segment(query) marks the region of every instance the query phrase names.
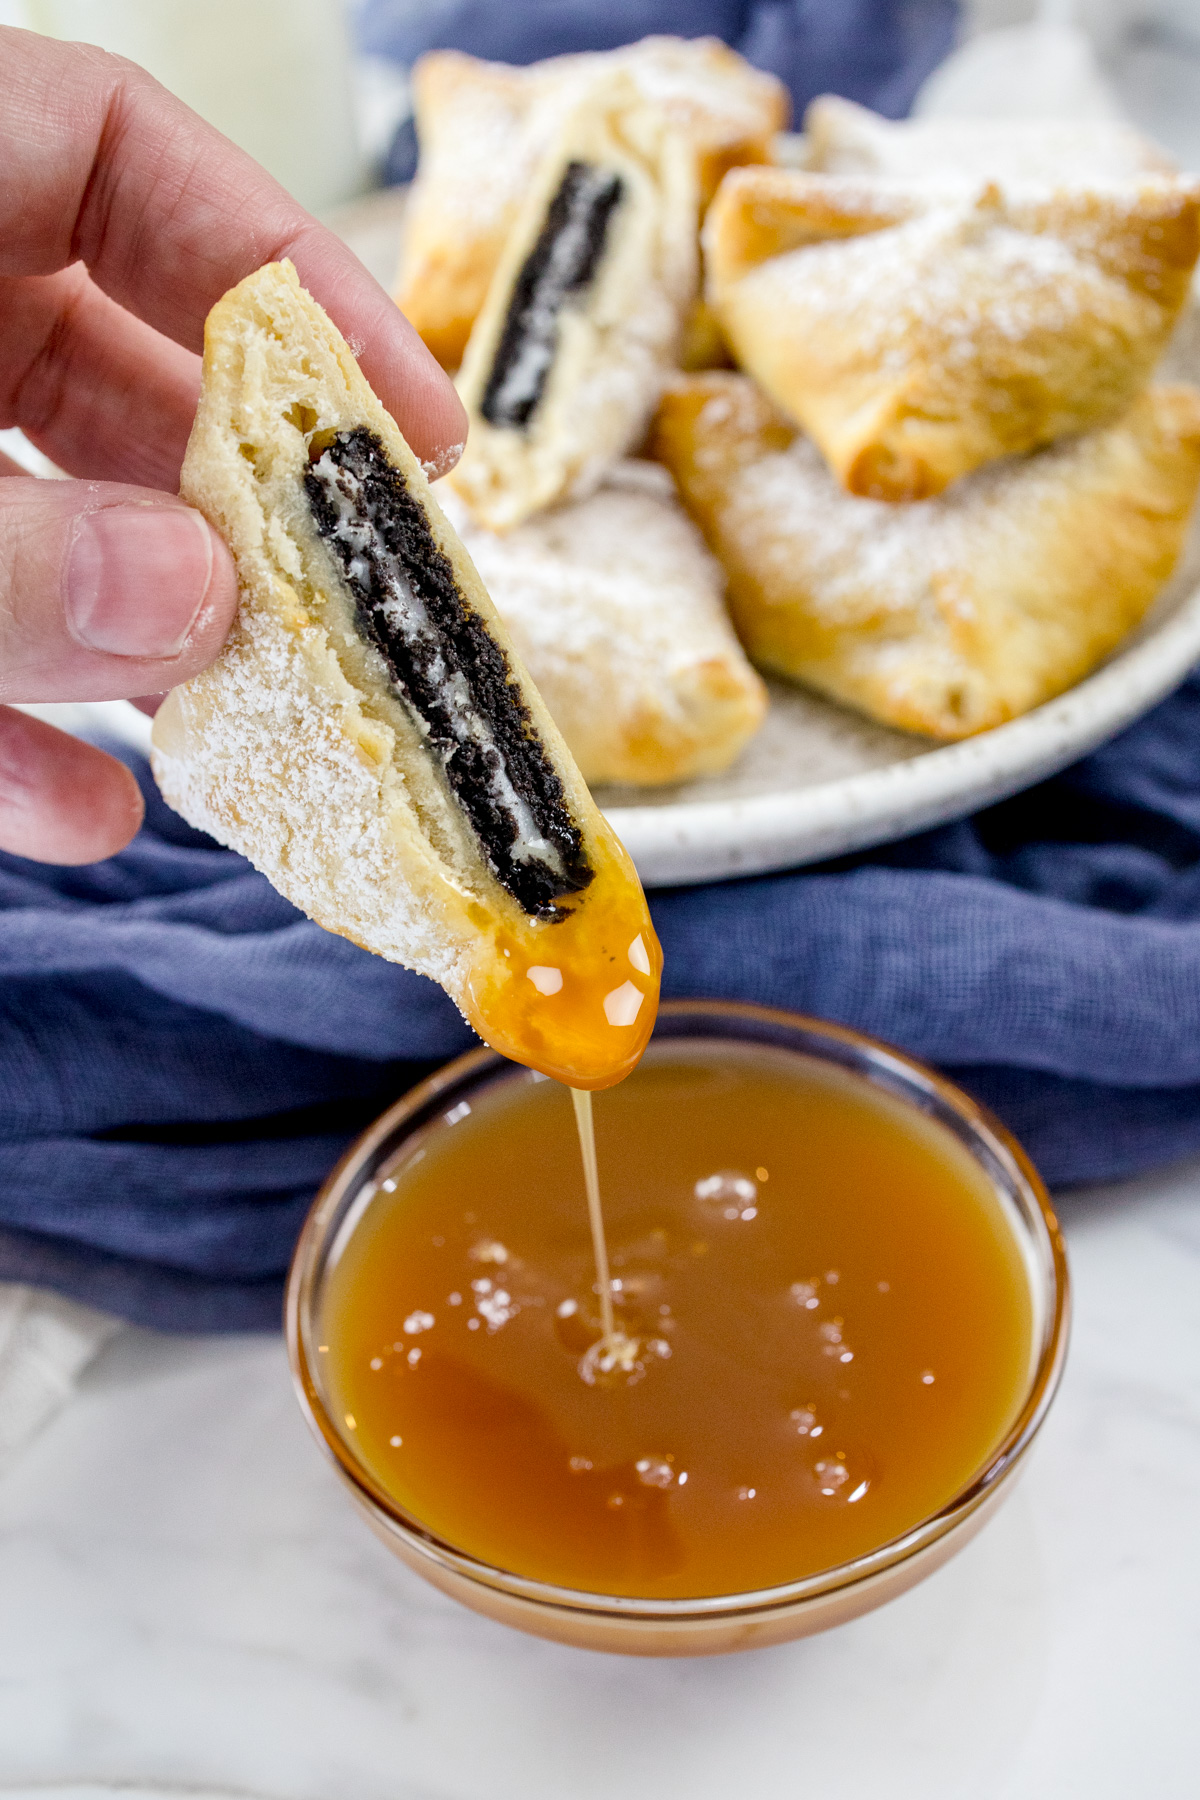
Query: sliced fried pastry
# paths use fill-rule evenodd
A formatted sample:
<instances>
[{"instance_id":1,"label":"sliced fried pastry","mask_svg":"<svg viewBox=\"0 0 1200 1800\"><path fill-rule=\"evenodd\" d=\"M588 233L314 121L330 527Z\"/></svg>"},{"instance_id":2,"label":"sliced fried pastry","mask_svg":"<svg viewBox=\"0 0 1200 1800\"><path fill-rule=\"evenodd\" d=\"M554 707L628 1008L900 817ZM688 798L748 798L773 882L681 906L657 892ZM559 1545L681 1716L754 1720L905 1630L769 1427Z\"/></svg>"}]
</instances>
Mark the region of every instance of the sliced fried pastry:
<instances>
[{"instance_id":1,"label":"sliced fried pastry","mask_svg":"<svg viewBox=\"0 0 1200 1800\"><path fill-rule=\"evenodd\" d=\"M668 475L654 463L627 463L591 498L545 512L508 534L498 535L472 525L450 495L445 505L580 769L589 783L665 784L723 771L733 762L762 722L766 708L765 687L746 659L724 609L724 576L674 495Z\"/></svg>"},{"instance_id":2,"label":"sliced fried pastry","mask_svg":"<svg viewBox=\"0 0 1200 1800\"><path fill-rule=\"evenodd\" d=\"M901 507L848 495L838 486L811 440L795 433L752 382L736 374L680 377L662 401L655 429L654 450L673 472L681 495L726 569L733 620L751 657L762 666L801 680L887 724L953 740L987 729L1050 699L1080 680L1140 621L1177 561L1200 480L1200 391L1186 386L1153 386L1119 422L1033 454L983 468L938 498Z\"/></svg>"},{"instance_id":3,"label":"sliced fried pastry","mask_svg":"<svg viewBox=\"0 0 1200 1800\"><path fill-rule=\"evenodd\" d=\"M700 202L706 204L729 166L768 160L771 137L787 123L788 99L781 82L753 67L718 40L651 37L616 51L557 57L523 68L487 62L453 51L433 52L419 59L413 70L413 99L420 146L420 165L407 206L404 251L396 288L397 302L445 366L455 370L542 155L550 149L565 117L590 84L617 68L627 70L646 104L663 109L691 144L696 157Z\"/></svg>"},{"instance_id":4,"label":"sliced fried pastry","mask_svg":"<svg viewBox=\"0 0 1200 1800\"><path fill-rule=\"evenodd\" d=\"M1004 193L991 184L971 198L784 170L731 171L710 209L704 232L709 296L739 362L814 439L848 492L894 501L929 498L975 467L1113 419L1129 404L1159 355L1182 306L1200 245L1200 183L1163 178L1104 189Z\"/></svg>"},{"instance_id":5,"label":"sliced fried pastry","mask_svg":"<svg viewBox=\"0 0 1200 1800\"><path fill-rule=\"evenodd\" d=\"M675 358L696 285L694 157L663 111L646 105L627 73L619 72L592 86L543 160L472 332L458 383L471 420L467 449L451 480L478 522L496 531L511 528L549 504L592 491L608 468L640 441Z\"/></svg>"},{"instance_id":6,"label":"sliced fried pastry","mask_svg":"<svg viewBox=\"0 0 1200 1800\"><path fill-rule=\"evenodd\" d=\"M599 813L458 539L442 515L417 462L336 330L285 263L261 268L215 306L206 326L203 392L185 463L181 492L221 531L237 562L242 604L230 639L214 666L170 695L155 720L153 766L164 795L189 821L250 858L287 897L327 928L438 980L485 1039L506 1054L581 1087L605 1087L635 1064L654 1020L660 958L640 887L626 854Z\"/></svg>"}]
</instances>

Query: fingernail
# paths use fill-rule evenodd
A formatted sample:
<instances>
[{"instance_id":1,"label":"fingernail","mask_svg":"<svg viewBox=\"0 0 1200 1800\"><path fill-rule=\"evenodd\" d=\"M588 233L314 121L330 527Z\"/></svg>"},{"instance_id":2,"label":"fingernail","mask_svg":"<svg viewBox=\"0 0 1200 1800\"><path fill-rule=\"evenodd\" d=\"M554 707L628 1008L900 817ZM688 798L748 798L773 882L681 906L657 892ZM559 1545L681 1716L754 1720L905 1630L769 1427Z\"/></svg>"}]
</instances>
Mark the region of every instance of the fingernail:
<instances>
[{"instance_id":1,"label":"fingernail","mask_svg":"<svg viewBox=\"0 0 1200 1800\"><path fill-rule=\"evenodd\" d=\"M148 506L113 506L81 516L67 556L64 583L64 605L69 629L81 646L107 654L144 658L170 658L180 653L207 595L213 568L212 538L206 520L190 507Z\"/></svg>"}]
</instances>

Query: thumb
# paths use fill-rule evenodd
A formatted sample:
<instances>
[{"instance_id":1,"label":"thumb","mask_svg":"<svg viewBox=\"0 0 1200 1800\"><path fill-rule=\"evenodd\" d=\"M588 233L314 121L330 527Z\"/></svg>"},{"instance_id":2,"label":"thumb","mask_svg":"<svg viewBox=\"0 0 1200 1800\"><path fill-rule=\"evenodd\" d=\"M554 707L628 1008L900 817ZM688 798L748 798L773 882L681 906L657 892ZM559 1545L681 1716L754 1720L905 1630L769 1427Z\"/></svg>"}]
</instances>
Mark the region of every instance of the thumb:
<instances>
[{"instance_id":1,"label":"thumb","mask_svg":"<svg viewBox=\"0 0 1200 1800\"><path fill-rule=\"evenodd\" d=\"M170 495L114 484L7 478L0 481L0 701L41 701L121 698L165 690L197 673L216 656L229 630L237 604L237 585L232 560L223 542L199 513Z\"/></svg>"}]
</instances>

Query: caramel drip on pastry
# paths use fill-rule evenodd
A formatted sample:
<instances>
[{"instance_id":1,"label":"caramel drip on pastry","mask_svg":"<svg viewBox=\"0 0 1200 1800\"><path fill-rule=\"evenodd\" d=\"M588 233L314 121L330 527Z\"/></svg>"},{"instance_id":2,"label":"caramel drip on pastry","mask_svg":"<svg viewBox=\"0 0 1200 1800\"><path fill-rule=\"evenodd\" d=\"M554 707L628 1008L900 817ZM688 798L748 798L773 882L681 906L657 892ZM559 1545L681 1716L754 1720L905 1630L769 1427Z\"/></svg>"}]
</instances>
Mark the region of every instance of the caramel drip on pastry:
<instances>
[{"instance_id":1,"label":"caramel drip on pastry","mask_svg":"<svg viewBox=\"0 0 1200 1800\"><path fill-rule=\"evenodd\" d=\"M523 929L489 928L482 907L479 915L480 939L460 1005L470 1022L491 1047L572 1087L591 1090L607 1088L624 1079L638 1063L654 1027L663 958L641 890L622 850L615 844L600 850L594 884L580 901L564 900L562 921L549 926L532 920Z\"/></svg>"},{"instance_id":2,"label":"caramel drip on pastry","mask_svg":"<svg viewBox=\"0 0 1200 1800\"><path fill-rule=\"evenodd\" d=\"M329 440L303 476L317 531L330 550L353 598L358 633L383 656L396 691L409 709L497 880L529 916L555 918L559 898L583 890L592 879L578 826L569 814L559 776L537 735L504 653L459 590L451 563L434 541L423 509L373 433L361 426Z\"/></svg>"},{"instance_id":3,"label":"caramel drip on pastry","mask_svg":"<svg viewBox=\"0 0 1200 1800\"><path fill-rule=\"evenodd\" d=\"M578 161L570 161L548 209L544 225L517 278L496 356L480 405L481 416L496 428L520 429L527 425L542 397L557 348L559 314L567 297L584 291L593 280L604 250L611 217L623 197L624 183L619 175Z\"/></svg>"}]
</instances>

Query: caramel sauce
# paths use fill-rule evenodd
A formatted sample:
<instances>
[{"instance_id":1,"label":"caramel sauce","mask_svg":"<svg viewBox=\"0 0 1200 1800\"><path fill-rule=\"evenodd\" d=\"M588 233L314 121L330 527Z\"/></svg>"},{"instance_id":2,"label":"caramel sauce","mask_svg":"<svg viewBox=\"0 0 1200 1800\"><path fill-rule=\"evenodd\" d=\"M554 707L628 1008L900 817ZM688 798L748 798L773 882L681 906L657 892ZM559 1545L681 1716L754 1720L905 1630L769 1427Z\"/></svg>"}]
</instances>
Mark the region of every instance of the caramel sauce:
<instances>
[{"instance_id":1,"label":"caramel sauce","mask_svg":"<svg viewBox=\"0 0 1200 1800\"><path fill-rule=\"evenodd\" d=\"M603 839L598 831L595 875L581 895L563 901L559 921L523 920L489 929L490 916L480 908L480 950L469 978L463 1010L481 1038L504 1055L578 1089L603 1089L623 1080L637 1064L650 1037L657 1012L662 955L636 873L623 849L606 829Z\"/></svg>"},{"instance_id":2,"label":"caramel sauce","mask_svg":"<svg viewBox=\"0 0 1200 1800\"><path fill-rule=\"evenodd\" d=\"M600 1191L594 1124L594 1110L591 1092L574 1088L571 1092L580 1150L596 1274L594 1286L599 1303L602 1340L610 1343L617 1337L610 1267Z\"/></svg>"},{"instance_id":3,"label":"caramel sauce","mask_svg":"<svg viewBox=\"0 0 1200 1800\"><path fill-rule=\"evenodd\" d=\"M462 1102L402 1149L331 1268L322 1299L320 1381L366 1469L402 1509L454 1546L511 1572L593 1592L657 1598L755 1591L830 1568L894 1540L951 1499L983 1466L1017 1413L1032 1354L1032 1316L1020 1250L984 1172L944 1127L848 1071L763 1047L676 1039L652 1044L637 1072L594 1108L610 1247L615 1355L597 1354L606 1341L572 1108L560 1087L520 1071Z\"/></svg>"}]
</instances>

